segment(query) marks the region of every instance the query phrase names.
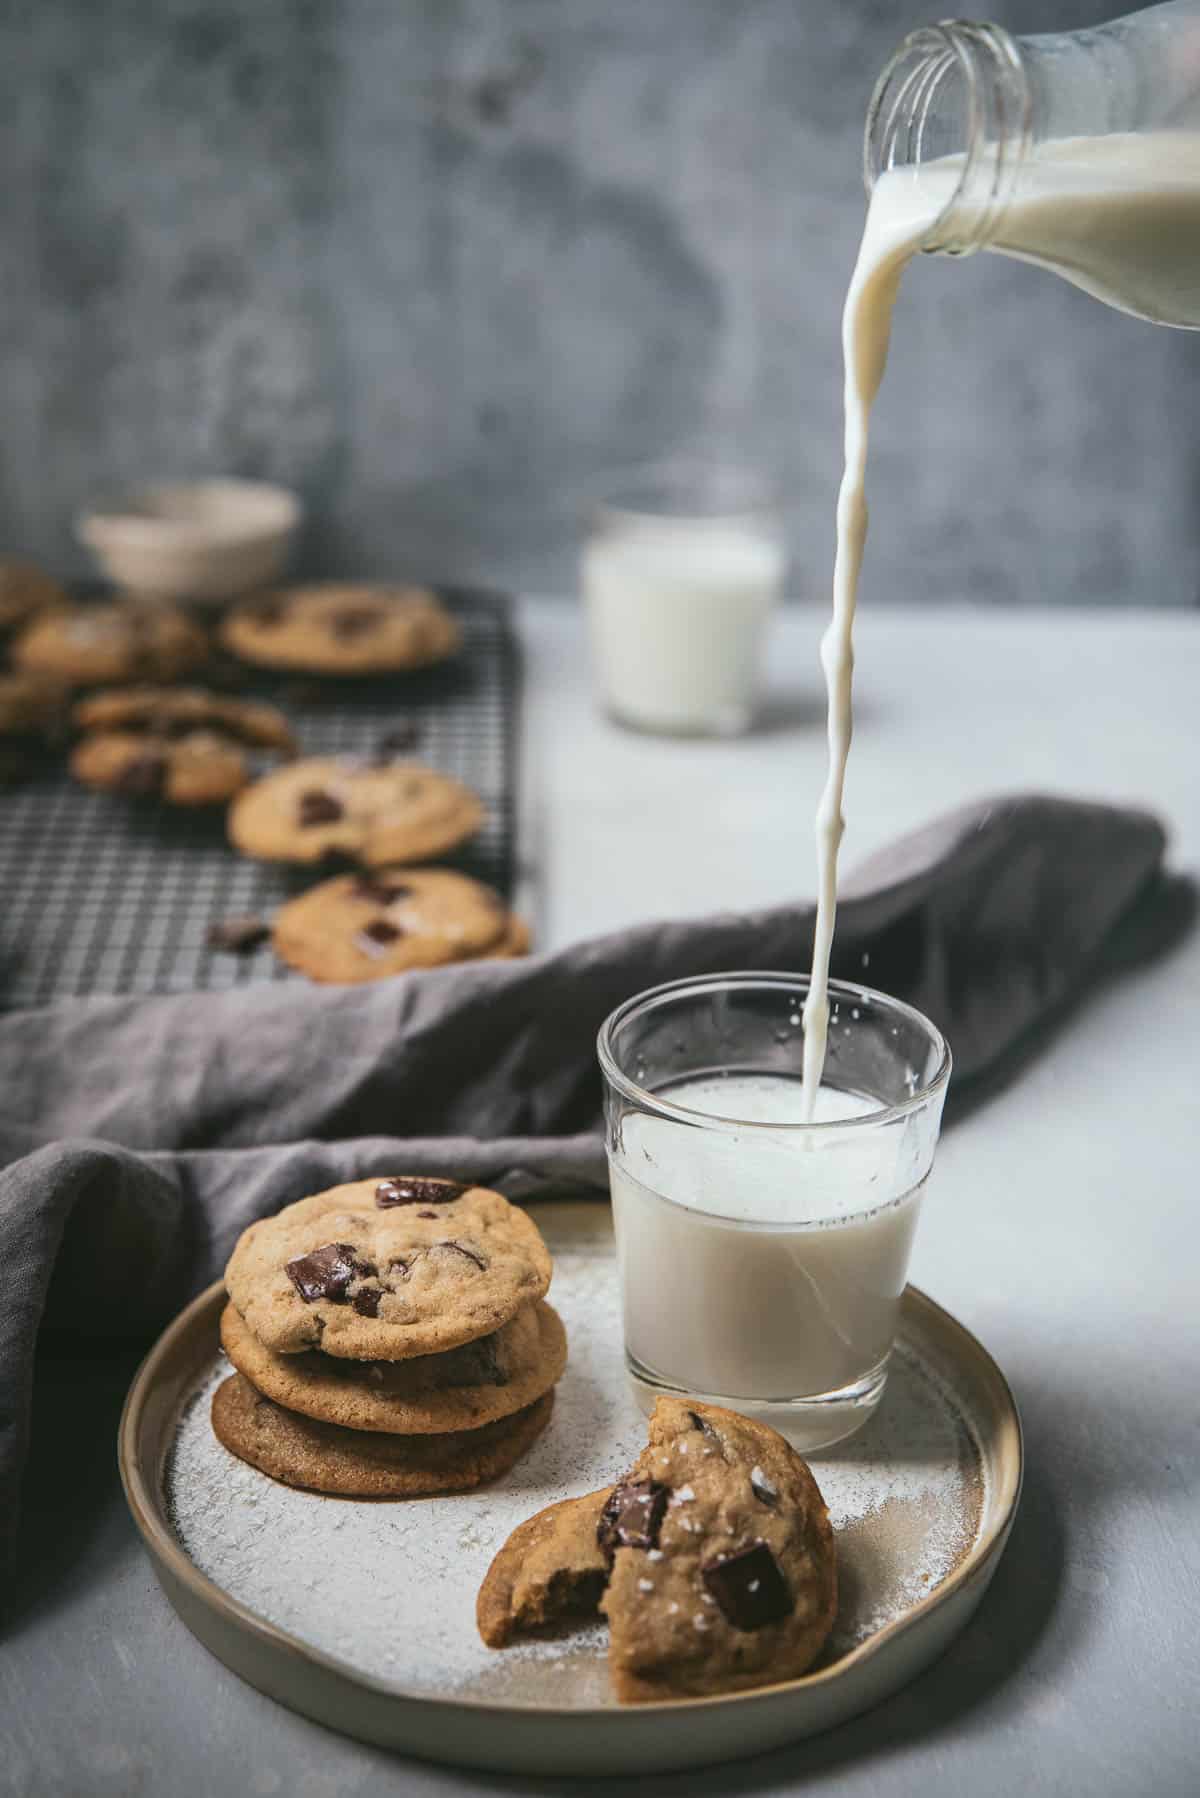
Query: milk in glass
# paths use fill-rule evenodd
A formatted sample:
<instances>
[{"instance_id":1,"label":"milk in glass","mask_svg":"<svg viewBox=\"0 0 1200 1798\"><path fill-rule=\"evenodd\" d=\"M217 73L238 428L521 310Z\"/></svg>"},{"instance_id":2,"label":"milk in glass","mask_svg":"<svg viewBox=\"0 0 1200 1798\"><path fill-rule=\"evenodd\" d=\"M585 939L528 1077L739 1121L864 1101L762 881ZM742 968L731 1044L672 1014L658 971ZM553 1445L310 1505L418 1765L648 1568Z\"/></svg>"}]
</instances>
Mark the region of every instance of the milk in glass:
<instances>
[{"instance_id":1,"label":"milk in glass","mask_svg":"<svg viewBox=\"0 0 1200 1798\"><path fill-rule=\"evenodd\" d=\"M663 732L738 732L748 724L758 689L766 625L781 587L786 558L781 542L751 521L670 519L597 535L584 547L582 581L598 684L607 708L624 722Z\"/></svg>"},{"instance_id":2,"label":"milk in glass","mask_svg":"<svg viewBox=\"0 0 1200 1798\"><path fill-rule=\"evenodd\" d=\"M907 1185L903 1158L909 1147L901 1126L882 1144L883 1133L800 1132L786 1128L803 1122L802 1083L781 1076L735 1074L684 1081L664 1095L676 1106L742 1123L713 1131L638 1112L623 1119L621 1151L611 1158L611 1185L623 1290L627 1351L640 1366L669 1385L683 1368L692 1393L779 1402L840 1392L878 1373L891 1347L920 1201L920 1184ZM881 1109L876 1099L823 1087L817 1103L817 1123L862 1118Z\"/></svg>"}]
</instances>

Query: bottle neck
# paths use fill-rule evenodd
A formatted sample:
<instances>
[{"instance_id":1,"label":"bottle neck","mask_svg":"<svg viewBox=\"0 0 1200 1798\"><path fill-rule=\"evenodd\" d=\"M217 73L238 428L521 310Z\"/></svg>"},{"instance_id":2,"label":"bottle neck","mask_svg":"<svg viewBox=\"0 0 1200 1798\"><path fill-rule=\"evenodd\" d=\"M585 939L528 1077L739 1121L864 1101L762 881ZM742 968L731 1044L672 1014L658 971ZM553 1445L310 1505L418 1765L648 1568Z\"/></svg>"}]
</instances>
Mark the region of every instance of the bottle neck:
<instances>
[{"instance_id":1,"label":"bottle neck","mask_svg":"<svg viewBox=\"0 0 1200 1798\"><path fill-rule=\"evenodd\" d=\"M864 141L864 178L869 192L883 171L900 167L914 167L955 155L961 159L961 173L953 193L922 246L925 251L965 256L987 244L1013 194L1033 141L1035 99L1019 42L998 25L948 21L913 31L883 71L870 101Z\"/></svg>"},{"instance_id":2,"label":"bottle neck","mask_svg":"<svg viewBox=\"0 0 1200 1798\"><path fill-rule=\"evenodd\" d=\"M1200 139L1200 0L1167 0L1163 3L1085 31L1015 38L997 25L949 21L918 30L906 39L879 78L869 107L864 144L864 175L869 192L883 171L958 156L962 177L922 247L960 256L988 244L1029 163L1043 142L1124 133L1195 133Z\"/></svg>"}]
</instances>

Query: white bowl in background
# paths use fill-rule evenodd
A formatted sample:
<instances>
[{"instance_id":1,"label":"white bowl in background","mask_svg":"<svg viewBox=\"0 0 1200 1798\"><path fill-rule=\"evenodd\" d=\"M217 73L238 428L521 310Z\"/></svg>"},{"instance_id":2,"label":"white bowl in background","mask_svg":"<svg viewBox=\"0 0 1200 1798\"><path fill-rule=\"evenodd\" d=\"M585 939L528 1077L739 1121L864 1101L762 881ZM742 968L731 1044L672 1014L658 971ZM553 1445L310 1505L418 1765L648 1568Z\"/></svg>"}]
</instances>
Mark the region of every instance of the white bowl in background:
<instances>
[{"instance_id":1,"label":"white bowl in background","mask_svg":"<svg viewBox=\"0 0 1200 1798\"><path fill-rule=\"evenodd\" d=\"M170 598L216 601L229 599L274 580L284 569L303 513L299 497L284 487L254 481L226 478L146 485L116 499L92 504L76 516L76 536L91 549L103 572L120 587L133 592Z\"/></svg>"}]
</instances>

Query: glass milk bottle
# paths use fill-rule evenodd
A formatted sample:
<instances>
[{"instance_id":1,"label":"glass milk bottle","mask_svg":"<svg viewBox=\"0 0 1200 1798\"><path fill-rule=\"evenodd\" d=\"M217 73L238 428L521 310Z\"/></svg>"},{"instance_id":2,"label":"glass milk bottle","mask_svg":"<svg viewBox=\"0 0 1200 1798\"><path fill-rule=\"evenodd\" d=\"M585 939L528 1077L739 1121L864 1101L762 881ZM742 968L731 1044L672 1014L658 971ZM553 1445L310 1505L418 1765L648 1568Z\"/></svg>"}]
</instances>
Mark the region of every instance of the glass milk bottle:
<instances>
[{"instance_id":1,"label":"glass milk bottle","mask_svg":"<svg viewBox=\"0 0 1200 1798\"><path fill-rule=\"evenodd\" d=\"M926 252L962 255L983 248L1042 265L1121 311L1163 324L1200 328L1200 0L1174 0L1094 29L1064 34L1015 37L997 25L951 21L922 28L906 39L877 82L868 113L864 155L866 185L873 194L881 178L911 183L912 204L929 223L918 244Z\"/></svg>"}]
</instances>

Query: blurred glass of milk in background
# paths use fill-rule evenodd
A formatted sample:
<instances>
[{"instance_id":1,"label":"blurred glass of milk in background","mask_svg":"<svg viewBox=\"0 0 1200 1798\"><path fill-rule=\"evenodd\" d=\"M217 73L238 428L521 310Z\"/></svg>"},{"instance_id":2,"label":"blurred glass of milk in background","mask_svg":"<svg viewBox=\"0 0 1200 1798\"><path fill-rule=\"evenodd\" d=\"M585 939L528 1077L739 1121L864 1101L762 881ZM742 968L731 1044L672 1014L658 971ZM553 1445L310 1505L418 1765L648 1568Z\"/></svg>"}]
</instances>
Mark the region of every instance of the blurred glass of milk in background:
<instances>
[{"instance_id":1,"label":"blurred glass of milk in background","mask_svg":"<svg viewBox=\"0 0 1200 1798\"><path fill-rule=\"evenodd\" d=\"M735 735L751 726L760 689L768 620L782 588L787 556L776 510L766 484L746 469L689 464L667 464L635 470L613 482L593 511L582 555L582 588L588 615L598 700L614 720L637 729L679 735Z\"/></svg>"}]
</instances>

